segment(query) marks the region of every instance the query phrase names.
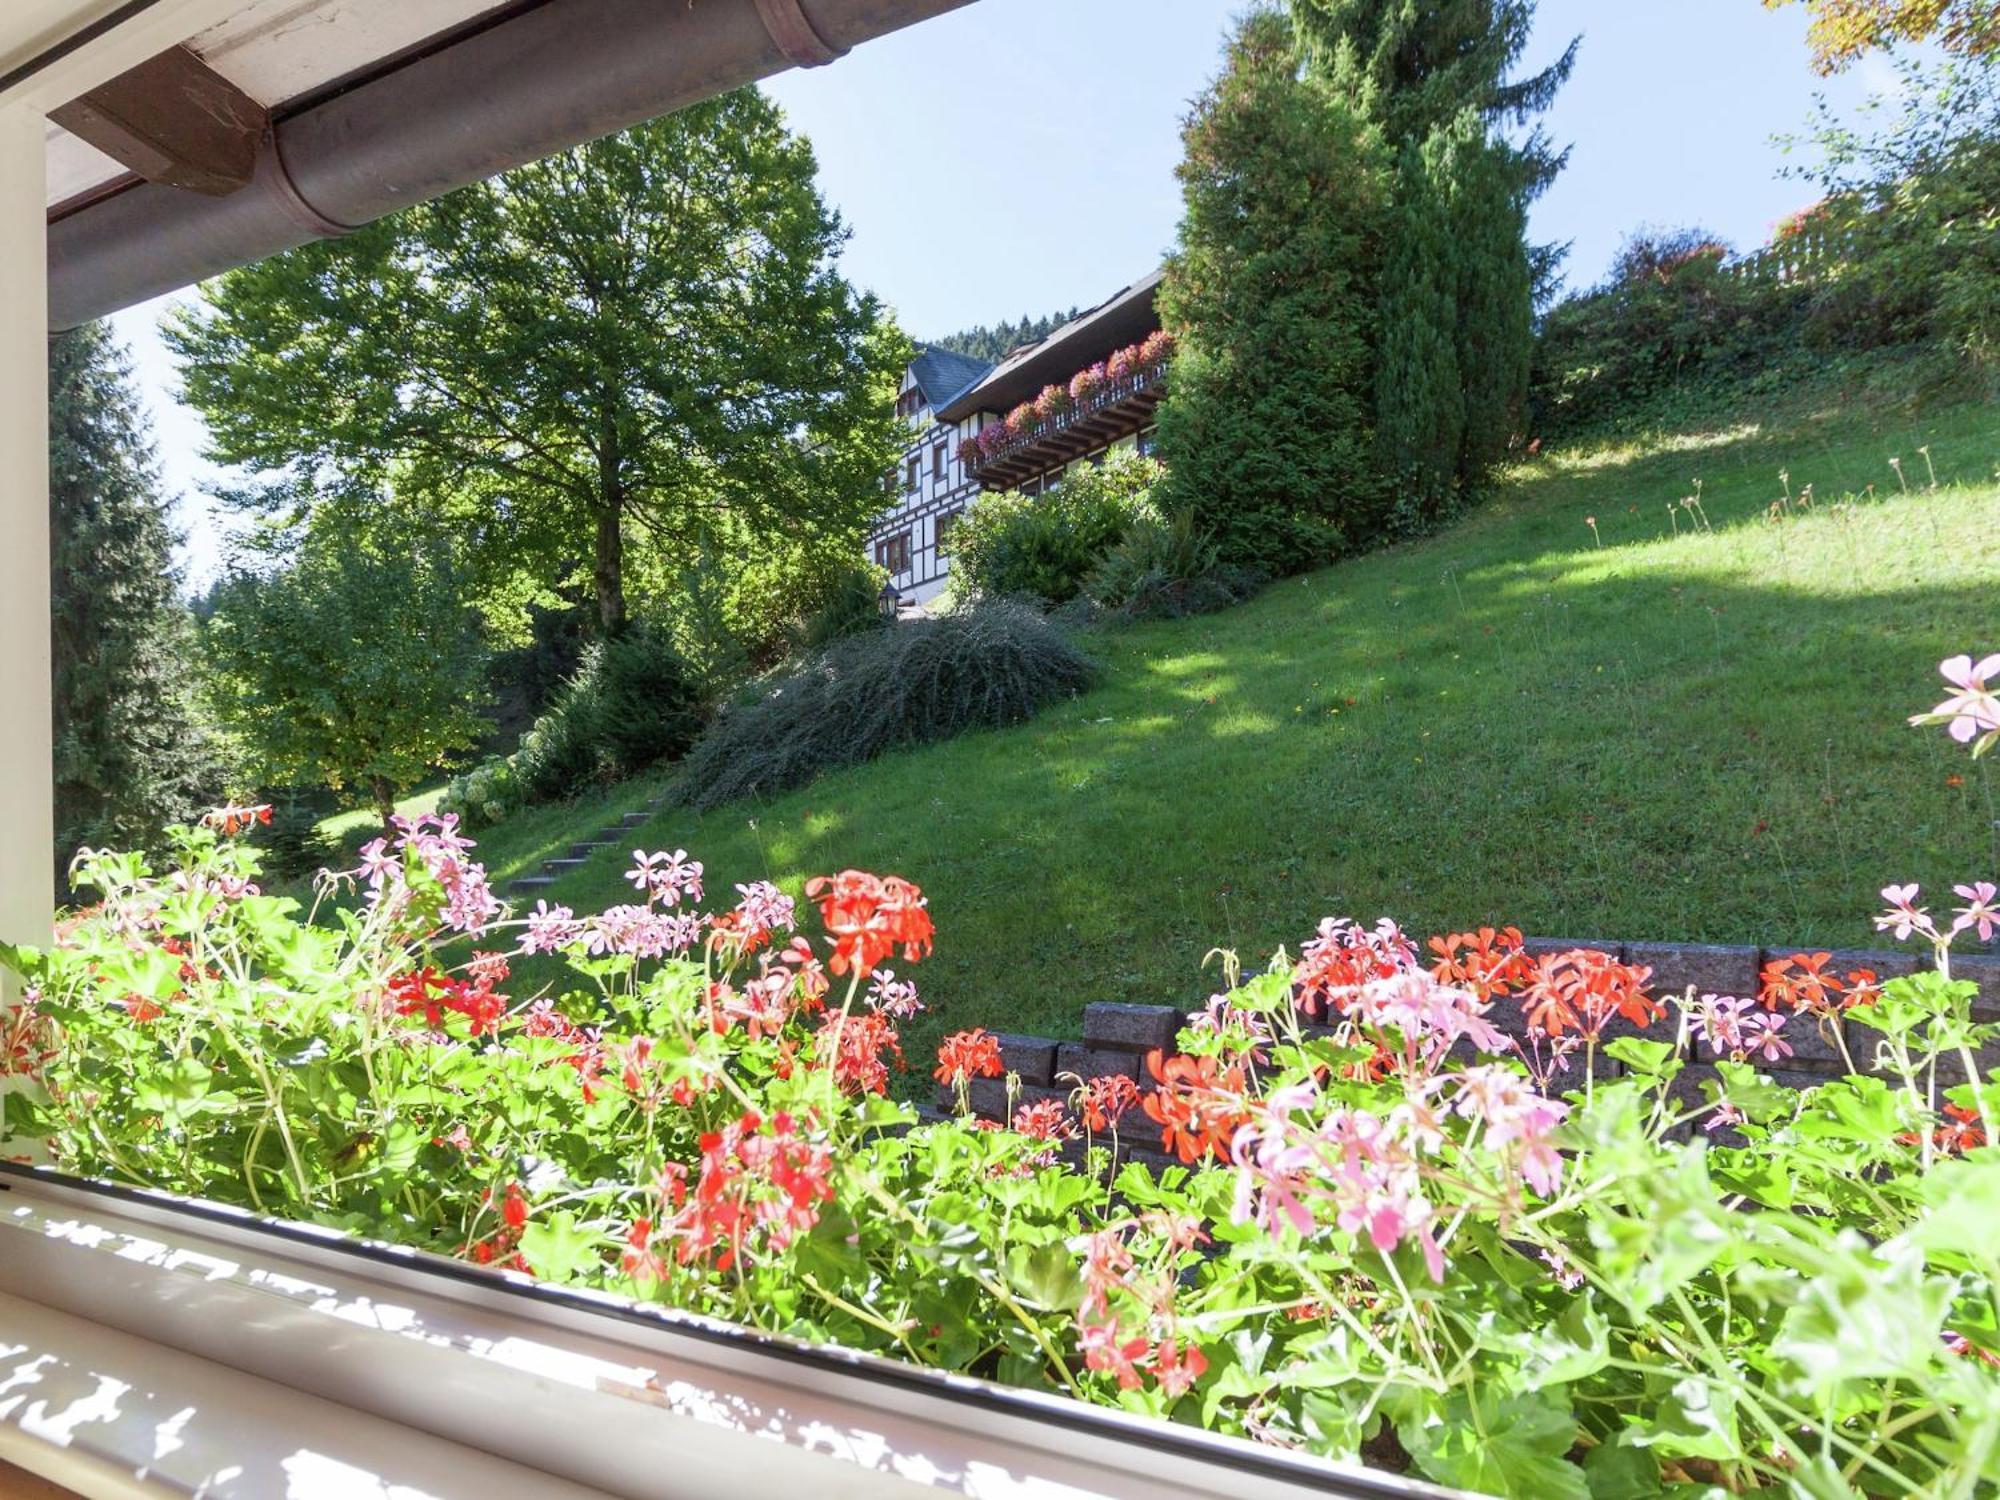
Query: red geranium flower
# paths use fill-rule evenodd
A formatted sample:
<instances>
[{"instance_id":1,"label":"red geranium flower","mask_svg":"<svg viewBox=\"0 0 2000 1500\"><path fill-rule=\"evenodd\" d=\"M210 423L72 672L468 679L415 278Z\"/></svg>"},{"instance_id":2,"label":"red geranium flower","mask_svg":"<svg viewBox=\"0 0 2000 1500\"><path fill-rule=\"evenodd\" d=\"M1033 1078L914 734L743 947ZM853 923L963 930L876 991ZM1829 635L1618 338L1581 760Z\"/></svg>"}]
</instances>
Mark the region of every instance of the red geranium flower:
<instances>
[{"instance_id":1,"label":"red geranium flower","mask_svg":"<svg viewBox=\"0 0 2000 1500\"><path fill-rule=\"evenodd\" d=\"M1539 957L1520 996L1530 1027L1545 1036L1556 1037L1572 1029L1594 1042L1614 1016L1621 1016L1638 1028L1648 1027L1663 1014L1665 1009L1648 997L1644 988L1652 973L1649 967L1624 964L1599 950L1577 949Z\"/></svg>"},{"instance_id":2,"label":"red geranium flower","mask_svg":"<svg viewBox=\"0 0 2000 1500\"><path fill-rule=\"evenodd\" d=\"M1092 1132L1101 1132L1114 1129L1122 1116L1140 1101L1140 1092L1135 1081L1121 1073L1092 1078L1082 1090L1082 1113L1086 1125Z\"/></svg>"},{"instance_id":3,"label":"red geranium flower","mask_svg":"<svg viewBox=\"0 0 2000 1500\"><path fill-rule=\"evenodd\" d=\"M997 1038L980 1027L954 1033L945 1039L938 1050L938 1063L933 1075L938 1081L958 1085L973 1077L998 1077L1005 1071Z\"/></svg>"},{"instance_id":4,"label":"red geranium flower","mask_svg":"<svg viewBox=\"0 0 2000 1500\"><path fill-rule=\"evenodd\" d=\"M830 1014L816 1036L817 1065L832 1068L836 1086L850 1095L887 1094L890 1058L899 1071L906 1067L897 1032L889 1018L875 1011L856 1014Z\"/></svg>"},{"instance_id":5,"label":"red geranium flower","mask_svg":"<svg viewBox=\"0 0 2000 1500\"><path fill-rule=\"evenodd\" d=\"M1227 1161L1234 1134L1250 1117L1243 1094L1245 1076L1240 1062L1224 1068L1217 1057L1182 1055L1166 1060L1158 1049L1148 1054L1147 1067L1159 1086L1142 1100L1145 1113L1162 1127L1162 1147L1189 1165L1210 1155Z\"/></svg>"},{"instance_id":6,"label":"red geranium flower","mask_svg":"<svg viewBox=\"0 0 2000 1500\"><path fill-rule=\"evenodd\" d=\"M822 919L835 948L828 965L834 974L868 973L889 957L900 944L906 961L916 962L929 953L934 929L919 887L896 876L881 877L850 869L832 877L815 877L806 886L807 895L819 903Z\"/></svg>"},{"instance_id":7,"label":"red geranium flower","mask_svg":"<svg viewBox=\"0 0 2000 1500\"><path fill-rule=\"evenodd\" d=\"M1441 983L1469 991L1483 1002L1512 994L1533 976L1534 966L1524 951L1521 931L1512 926L1500 929L1482 927L1471 933L1456 933L1430 939L1428 945L1439 957L1430 972Z\"/></svg>"}]
</instances>

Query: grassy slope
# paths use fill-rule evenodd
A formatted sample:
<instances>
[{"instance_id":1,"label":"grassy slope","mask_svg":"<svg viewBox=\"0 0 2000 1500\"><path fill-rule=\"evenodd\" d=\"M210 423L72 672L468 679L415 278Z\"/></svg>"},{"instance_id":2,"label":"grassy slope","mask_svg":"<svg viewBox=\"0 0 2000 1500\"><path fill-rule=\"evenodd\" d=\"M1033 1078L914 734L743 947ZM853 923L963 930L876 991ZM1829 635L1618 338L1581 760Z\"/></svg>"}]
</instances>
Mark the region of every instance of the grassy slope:
<instances>
[{"instance_id":1,"label":"grassy slope","mask_svg":"<svg viewBox=\"0 0 2000 1500\"><path fill-rule=\"evenodd\" d=\"M766 875L795 891L806 875L851 865L908 875L930 894L940 940L919 978L935 1009L907 1040L917 1060L940 1031L970 1024L1073 1035L1087 1000L1195 1002L1209 989L1203 954L1221 944L1254 956L1299 939L1324 914L1392 915L1419 932L1495 919L1541 934L1842 944L1867 941L1875 889L1891 877L1940 884L2000 869L1996 774L1901 720L1935 701L1940 656L2000 645L2000 415L1992 405L1876 414L1801 406L1785 418L1547 456L1511 474L1498 499L1449 533L1287 582L1231 613L1101 635L1105 687L1018 730L982 734L829 776L798 794L706 815L666 812L633 842L688 849L708 863L711 893ZM636 788L569 816L545 811L487 837L495 868L517 872L652 789ZM558 892L581 909L621 899L620 860L603 857ZM1712 533L1671 535L1667 508L1700 475ZM1820 498L1816 514L1767 525L1781 468ZM1922 483L1927 442L1944 489L1892 495L1891 453Z\"/></svg>"}]
</instances>

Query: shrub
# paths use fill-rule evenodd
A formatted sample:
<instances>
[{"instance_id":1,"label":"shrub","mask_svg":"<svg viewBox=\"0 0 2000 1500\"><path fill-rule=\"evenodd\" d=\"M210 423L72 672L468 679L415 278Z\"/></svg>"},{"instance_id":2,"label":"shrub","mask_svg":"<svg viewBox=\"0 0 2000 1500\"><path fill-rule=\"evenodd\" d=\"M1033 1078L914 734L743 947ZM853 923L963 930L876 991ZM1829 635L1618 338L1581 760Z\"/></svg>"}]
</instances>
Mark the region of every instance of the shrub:
<instances>
[{"instance_id":1,"label":"shrub","mask_svg":"<svg viewBox=\"0 0 2000 1500\"><path fill-rule=\"evenodd\" d=\"M1190 514L1184 511L1167 518L1149 515L1140 518L1098 564L1084 584L1082 595L1098 611L1128 619L1177 618L1210 612L1242 602L1263 587L1266 577L1257 571L1221 563L1216 547L1199 533Z\"/></svg>"},{"instance_id":2,"label":"shrub","mask_svg":"<svg viewBox=\"0 0 2000 1500\"><path fill-rule=\"evenodd\" d=\"M822 605L806 620L798 633L798 643L806 652L817 651L841 639L882 629L887 625L881 610L881 591L887 579L885 570L856 560L828 584Z\"/></svg>"},{"instance_id":3,"label":"shrub","mask_svg":"<svg viewBox=\"0 0 2000 1500\"><path fill-rule=\"evenodd\" d=\"M452 780L439 802L439 812L458 817L462 827L470 831L494 826L525 805L526 796L513 756L488 758L468 772Z\"/></svg>"},{"instance_id":4,"label":"shrub","mask_svg":"<svg viewBox=\"0 0 2000 1500\"><path fill-rule=\"evenodd\" d=\"M956 591L961 598L1026 597L1061 605L1078 594L1088 574L1146 510L1151 492L1161 473L1158 463L1136 454L1122 452L1099 466L1076 469L1053 490L1032 498L1012 492L982 497L962 518L953 532L952 574Z\"/></svg>"},{"instance_id":5,"label":"shrub","mask_svg":"<svg viewBox=\"0 0 2000 1500\"><path fill-rule=\"evenodd\" d=\"M970 729L1011 725L1090 686L1096 668L1058 628L1024 605L1003 599L935 619L912 621L838 642L725 711L688 757L673 795L685 805L706 809L747 795L770 795L806 783L826 769L867 760L894 749L948 738Z\"/></svg>"},{"instance_id":6,"label":"shrub","mask_svg":"<svg viewBox=\"0 0 2000 1500\"><path fill-rule=\"evenodd\" d=\"M700 698L681 659L653 630L637 625L613 640L588 646L577 672L525 737L513 761L523 801L547 801L575 795L593 782L627 777L679 756L692 744L701 727Z\"/></svg>"},{"instance_id":7,"label":"shrub","mask_svg":"<svg viewBox=\"0 0 2000 1500\"><path fill-rule=\"evenodd\" d=\"M269 793L269 821L256 825L255 842L262 852L265 865L283 880L299 880L314 874L335 859L336 845L319 827L331 800L315 789L289 788Z\"/></svg>"},{"instance_id":8,"label":"shrub","mask_svg":"<svg viewBox=\"0 0 2000 1500\"><path fill-rule=\"evenodd\" d=\"M1789 336L1796 337L1805 300L1802 290L1726 270L1729 246L1700 228L1666 231L1642 230L1628 237L1604 285L1555 306L1545 318L1535 352L1533 402L1540 435L1548 436L1597 424L1650 395L1683 381L1740 375L1761 368Z\"/></svg>"}]
</instances>

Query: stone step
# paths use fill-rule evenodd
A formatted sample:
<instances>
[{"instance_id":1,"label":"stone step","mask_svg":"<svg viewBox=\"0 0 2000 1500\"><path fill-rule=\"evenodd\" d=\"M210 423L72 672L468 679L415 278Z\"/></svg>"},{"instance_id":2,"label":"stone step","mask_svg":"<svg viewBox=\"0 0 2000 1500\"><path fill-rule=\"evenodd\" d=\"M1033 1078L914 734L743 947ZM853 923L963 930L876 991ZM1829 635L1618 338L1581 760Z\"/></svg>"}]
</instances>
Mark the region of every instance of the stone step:
<instances>
[{"instance_id":1,"label":"stone step","mask_svg":"<svg viewBox=\"0 0 2000 1500\"><path fill-rule=\"evenodd\" d=\"M595 853L611 846L608 840L573 843L569 848L567 858L580 862L586 861Z\"/></svg>"},{"instance_id":2,"label":"stone step","mask_svg":"<svg viewBox=\"0 0 2000 1500\"><path fill-rule=\"evenodd\" d=\"M625 814L620 826L628 829L642 826L652 821L652 814L645 811L637 811Z\"/></svg>"},{"instance_id":3,"label":"stone step","mask_svg":"<svg viewBox=\"0 0 2000 1500\"><path fill-rule=\"evenodd\" d=\"M559 878L586 865L589 860L578 858L555 858L544 861L541 866L541 874Z\"/></svg>"},{"instance_id":4,"label":"stone step","mask_svg":"<svg viewBox=\"0 0 2000 1500\"><path fill-rule=\"evenodd\" d=\"M600 830L594 837L597 847L603 847L622 842L625 836L630 830L623 824Z\"/></svg>"},{"instance_id":5,"label":"stone step","mask_svg":"<svg viewBox=\"0 0 2000 1500\"><path fill-rule=\"evenodd\" d=\"M546 891L554 887L558 883L554 876L538 875L521 877L512 880L506 888L509 894L526 895Z\"/></svg>"}]
</instances>

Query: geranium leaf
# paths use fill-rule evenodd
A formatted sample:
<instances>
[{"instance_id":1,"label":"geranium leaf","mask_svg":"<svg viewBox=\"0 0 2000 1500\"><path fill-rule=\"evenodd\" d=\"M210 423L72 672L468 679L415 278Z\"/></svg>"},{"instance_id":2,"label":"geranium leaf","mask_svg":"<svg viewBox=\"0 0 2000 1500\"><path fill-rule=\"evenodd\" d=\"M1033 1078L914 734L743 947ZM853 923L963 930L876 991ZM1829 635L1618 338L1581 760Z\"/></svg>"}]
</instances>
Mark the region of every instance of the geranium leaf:
<instances>
[{"instance_id":1,"label":"geranium leaf","mask_svg":"<svg viewBox=\"0 0 2000 1500\"><path fill-rule=\"evenodd\" d=\"M1492 1398L1462 1390L1449 1395L1425 1416L1398 1422L1397 1435L1424 1474L1442 1483L1487 1494L1536 1497L1540 1500L1590 1500L1583 1472L1565 1458L1576 1439L1576 1425L1566 1399L1556 1392L1543 1391Z\"/></svg>"},{"instance_id":2,"label":"geranium leaf","mask_svg":"<svg viewBox=\"0 0 2000 1500\"><path fill-rule=\"evenodd\" d=\"M536 1277L551 1281L566 1281L600 1264L599 1249L603 1236L595 1230L579 1224L572 1212L563 1211L529 1223L522 1232L520 1249Z\"/></svg>"}]
</instances>

